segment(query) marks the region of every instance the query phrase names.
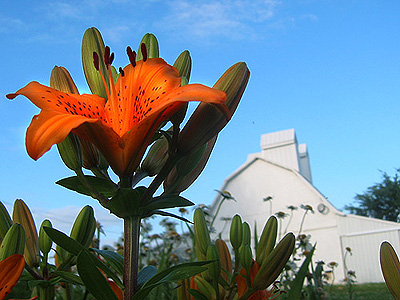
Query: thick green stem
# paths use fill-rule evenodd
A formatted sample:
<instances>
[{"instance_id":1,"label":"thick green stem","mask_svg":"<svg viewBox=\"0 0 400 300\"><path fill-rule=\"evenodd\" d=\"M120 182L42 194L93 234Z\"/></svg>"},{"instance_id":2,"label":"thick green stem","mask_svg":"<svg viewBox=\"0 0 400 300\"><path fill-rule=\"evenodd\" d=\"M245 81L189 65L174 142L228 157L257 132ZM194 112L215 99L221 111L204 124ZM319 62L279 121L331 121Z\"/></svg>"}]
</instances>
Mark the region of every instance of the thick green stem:
<instances>
[{"instance_id":1,"label":"thick green stem","mask_svg":"<svg viewBox=\"0 0 400 300\"><path fill-rule=\"evenodd\" d=\"M123 278L125 290L124 291L124 300L130 300L137 291L137 287L139 255L139 245L140 223L141 220L140 217L132 216L134 217L128 217L124 219L124 271Z\"/></svg>"}]
</instances>

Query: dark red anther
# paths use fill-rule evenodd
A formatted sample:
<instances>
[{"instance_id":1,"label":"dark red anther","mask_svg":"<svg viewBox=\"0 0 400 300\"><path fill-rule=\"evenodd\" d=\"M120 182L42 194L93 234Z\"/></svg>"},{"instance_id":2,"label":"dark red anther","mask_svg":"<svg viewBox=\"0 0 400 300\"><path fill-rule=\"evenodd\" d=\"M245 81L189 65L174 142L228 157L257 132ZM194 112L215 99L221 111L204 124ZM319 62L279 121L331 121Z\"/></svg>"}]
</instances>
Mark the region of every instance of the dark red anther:
<instances>
[{"instance_id":1,"label":"dark red anther","mask_svg":"<svg viewBox=\"0 0 400 300\"><path fill-rule=\"evenodd\" d=\"M132 64L133 67L137 66L136 65L136 52L132 50L130 46L128 46L127 49L127 54L131 64Z\"/></svg>"},{"instance_id":2,"label":"dark red anther","mask_svg":"<svg viewBox=\"0 0 400 300\"><path fill-rule=\"evenodd\" d=\"M93 59L94 67L95 67L98 72L99 70L99 57L97 53L98 52L93 52Z\"/></svg>"},{"instance_id":3,"label":"dark red anther","mask_svg":"<svg viewBox=\"0 0 400 300\"><path fill-rule=\"evenodd\" d=\"M120 68L119 66L119 71L122 77L125 76L124 71L121 66Z\"/></svg>"},{"instance_id":4,"label":"dark red anther","mask_svg":"<svg viewBox=\"0 0 400 300\"><path fill-rule=\"evenodd\" d=\"M104 62L106 66L110 65L110 50L109 46L107 46L105 47L104 56Z\"/></svg>"},{"instance_id":5,"label":"dark red anther","mask_svg":"<svg viewBox=\"0 0 400 300\"><path fill-rule=\"evenodd\" d=\"M109 58L109 64L111 65L114 59L114 53L111 53L110 57Z\"/></svg>"},{"instance_id":6,"label":"dark red anther","mask_svg":"<svg viewBox=\"0 0 400 300\"><path fill-rule=\"evenodd\" d=\"M141 50L143 58L144 63L147 59L147 49L145 44L143 42L141 45Z\"/></svg>"}]
</instances>

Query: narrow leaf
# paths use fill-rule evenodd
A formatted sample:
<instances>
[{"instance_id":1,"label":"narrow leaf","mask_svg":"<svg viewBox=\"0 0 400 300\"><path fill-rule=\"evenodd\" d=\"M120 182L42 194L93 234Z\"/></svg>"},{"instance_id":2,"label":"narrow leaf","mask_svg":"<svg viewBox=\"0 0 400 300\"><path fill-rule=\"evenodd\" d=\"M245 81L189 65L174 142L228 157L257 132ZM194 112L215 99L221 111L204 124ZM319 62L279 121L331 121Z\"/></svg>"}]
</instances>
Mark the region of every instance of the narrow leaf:
<instances>
[{"instance_id":1,"label":"narrow leaf","mask_svg":"<svg viewBox=\"0 0 400 300\"><path fill-rule=\"evenodd\" d=\"M82 252L83 246L81 245L76 241L60 231L50 227L43 227L44 230L47 234L55 243L61 247L74 255L78 255L81 250Z\"/></svg>"},{"instance_id":2,"label":"narrow leaf","mask_svg":"<svg viewBox=\"0 0 400 300\"><path fill-rule=\"evenodd\" d=\"M95 261L92 256L88 251L83 251L78 254L77 260L77 266L78 272L80 276L86 287L93 296L98 300L119 300L108 283L105 278L95 265Z\"/></svg>"},{"instance_id":3,"label":"narrow leaf","mask_svg":"<svg viewBox=\"0 0 400 300\"><path fill-rule=\"evenodd\" d=\"M94 248L89 249L97 253L103 257L106 262L110 264L110 265L118 274L122 276L123 274L123 256L122 256L116 252L107 250L102 250Z\"/></svg>"},{"instance_id":4,"label":"narrow leaf","mask_svg":"<svg viewBox=\"0 0 400 300\"><path fill-rule=\"evenodd\" d=\"M171 208L179 207L190 206L194 205L194 203L178 195L168 195L164 196L161 196L153 198L152 200L143 207L143 209L152 211L153 210Z\"/></svg>"},{"instance_id":5,"label":"narrow leaf","mask_svg":"<svg viewBox=\"0 0 400 300\"><path fill-rule=\"evenodd\" d=\"M301 294L304 283L305 278L308 272L312 257L315 250L315 244L314 246L303 262L294 280L290 286L290 289L287 296L287 300L294 300L299 299L301 298Z\"/></svg>"},{"instance_id":6,"label":"narrow leaf","mask_svg":"<svg viewBox=\"0 0 400 300\"><path fill-rule=\"evenodd\" d=\"M150 214L152 215L154 214L164 216L170 217L178 219L187 223L193 224L194 223L185 218L168 212L159 210L155 210Z\"/></svg>"},{"instance_id":7,"label":"narrow leaf","mask_svg":"<svg viewBox=\"0 0 400 300\"><path fill-rule=\"evenodd\" d=\"M150 265L145 267L138 273L138 288L140 289L146 281L147 281L157 273L157 268L153 266Z\"/></svg>"},{"instance_id":8,"label":"narrow leaf","mask_svg":"<svg viewBox=\"0 0 400 300\"><path fill-rule=\"evenodd\" d=\"M114 183L106 179L93 176L85 175L85 177L89 184L97 191L101 194L108 198L113 196L119 187ZM72 177L65 178L56 182L56 184L60 185L66 188L74 191L78 193L86 195L91 196L91 192L80 180L76 175Z\"/></svg>"},{"instance_id":9,"label":"narrow leaf","mask_svg":"<svg viewBox=\"0 0 400 300\"><path fill-rule=\"evenodd\" d=\"M189 293L197 300L208 300L206 296L203 295L200 291L192 289L189 289Z\"/></svg>"},{"instance_id":10,"label":"narrow leaf","mask_svg":"<svg viewBox=\"0 0 400 300\"><path fill-rule=\"evenodd\" d=\"M208 261L198 262L186 263L179 265L174 266L167 269L159 273L154 276L144 284L140 290L136 293L132 300L137 300L144 299L153 288L163 283L169 282L173 282L178 281L191 277L204 271L208 268L203 266L211 262Z\"/></svg>"},{"instance_id":11,"label":"narrow leaf","mask_svg":"<svg viewBox=\"0 0 400 300\"><path fill-rule=\"evenodd\" d=\"M61 271L55 270L54 273L56 275L62 279L59 281L68 282L77 285L84 285L82 279L78 276L70 272L65 271Z\"/></svg>"}]
</instances>

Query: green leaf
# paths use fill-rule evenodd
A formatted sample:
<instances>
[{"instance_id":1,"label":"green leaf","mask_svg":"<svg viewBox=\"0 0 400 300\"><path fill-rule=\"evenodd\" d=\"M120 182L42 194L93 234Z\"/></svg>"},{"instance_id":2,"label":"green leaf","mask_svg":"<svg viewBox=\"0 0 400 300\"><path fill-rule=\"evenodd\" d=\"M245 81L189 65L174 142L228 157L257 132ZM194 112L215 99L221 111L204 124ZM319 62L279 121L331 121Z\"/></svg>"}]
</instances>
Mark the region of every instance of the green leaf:
<instances>
[{"instance_id":1,"label":"green leaf","mask_svg":"<svg viewBox=\"0 0 400 300\"><path fill-rule=\"evenodd\" d=\"M150 265L145 267L138 273L138 280L137 285L138 283L138 289L140 289L146 281L147 281L157 273L157 268L153 266Z\"/></svg>"},{"instance_id":2,"label":"green leaf","mask_svg":"<svg viewBox=\"0 0 400 300\"><path fill-rule=\"evenodd\" d=\"M179 207L190 206L194 205L194 203L178 195L167 195L163 196L155 197L144 206L143 209L153 211L153 210Z\"/></svg>"},{"instance_id":3,"label":"green leaf","mask_svg":"<svg viewBox=\"0 0 400 300\"><path fill-rule=\"evenodd\" d=\"M203 261L201 262L196 262L186 263L179 265L174 266L162 271L149 279L142 287L134 296L131 300L139 300L144 299L153 288L163 283L169 282L173 282L178 281L191 277L204 271L208 268L203 266L211 262L208 261Z\"/></svg>"},{"instance_id":4,"label":"green leaf","mask_svg":"<svg viewBox=\"0 0 400 300\"><path fill-rule=\"evenodd\" d=\"M118 276L102 261L92 253L88 252L92 258L92 259L97 267L99 268L110 278L122 289L123 289L123 284Z\"/></svg>"},{"instance_id":5,"label":"green leaf","mask_svg":"<svg viewBox=\"0 0 400 300\"><path fill-rule=\"evenodd\" d=\"M77 266L78 272L82 280L86 287L93 296L98 300L119 300L115 294L108 283L105 278L95 265L97 258L93 259L93 256L87 251L81 251L77 258Z\"/></svg>"},{"instance_id":6,"label":"green leaf","mask_svg":"<svg viewBox=\"0 0 400 300\"><path fill-rule=\"evenodd\" d=\"M44 230L51 239L58 245L67 251L73 254L74 255L78 255L80 251L84 249L82 245L62 232L50 227L43 227Z\"/></svg>"},{"instance_id":7,"label":"green leaf","mask_svg":"<svg viewBox=\"0 0 400 300\"><path fill-rule=\"evenodd\" d=\"M208 300L206 296L201 293L200 291L192 289L190 289L188 290L191 295L197 300Z\"/></svg>"},{"instance_id":8,"label":"green leaf","mask_svg":"<svg viewBox=\"0 0 400 300\"><path fill-rule=\"evenodd\" d=\"M118 186L114 183L106 179L93 176L85 175L85 177L89 184L97 191L102 194L107 198L111 197L117 192ZM91 196L92 193L90 191L80 180L76 175L72 177L65 178L55 182L58 184L66 188L85 195Z\"/></svg>"},{"instance_id":9,"label":"green leaf","mask_svg":"<svg viewBox=\"0 0 400 300\"><path fill-rule=\"evenodd\" d=\"M287 296L287 300L294 300L301 299L301 293L304 283L304 281L309 269L309 265L312 259L313 254L315 250L316 245L314 245L314 246L303 262L294 280L290 286L290 289Z\"/></svg>"},{"instance_id":10,"label":"green leaf","mask_svg":"<svg viewBox=\"0 0 400 300\"><path fill-rule=\"evenodd\" d=\"M43 287L44 288L49 286L49 282L46 280L32 280L28 282L28 285L31 290L37 286Z\"/></svg>"},{"instance_id":11,"label":"green leaf","mask_svg":"<svg viewBox=\"0 0 400 300\"><path fill-rule=\"evenodd\" d=\"M116 215L121 218L129 217L134 216L141 216L141 212L139 209L139 203L142 196L147 189L144 187L138 187L134 189L128 188L120 188L115 194L112 198L109 203L109 210Z\"/></svg>"},{"instance_id":12,"label":"green leaf","mask_svg":"<svg viewBox=\"0 0 400 300\"><path fill-rule=\"evenodd\" d=\"M164 216L170 217L178 219L187 223L194 224L191 221L183 217L167 212L159 210L154 210L149 216L153 215L154 214Z\"/></svg>"},{"instance_id":13,"label":"green leaf","mask_svg":"<svg viewBox=\"0 0 400 300\"><path fill-rule=\"evenodd\" d=\"M109 263L112 268L120 275L122 276L123 274L123 256L122 256L116 252L107 250L102 250L94 248L89 249L101 255L107 263Z\"/></svg>"},{"instance_id":14,"label":"green leaf","mask_svg":"<svg viewBox=\"0 0 400 300\"><path fill-rule=\"evenodd\" d=\"M77 285L84 285L82 279L78 276L70 272L64 271L56 271L58 270L54 271L54 274L61 278L61 281L66 282L68 282ZM60 281L59 279L58 282Z\"/></svg>"}]
</instances>

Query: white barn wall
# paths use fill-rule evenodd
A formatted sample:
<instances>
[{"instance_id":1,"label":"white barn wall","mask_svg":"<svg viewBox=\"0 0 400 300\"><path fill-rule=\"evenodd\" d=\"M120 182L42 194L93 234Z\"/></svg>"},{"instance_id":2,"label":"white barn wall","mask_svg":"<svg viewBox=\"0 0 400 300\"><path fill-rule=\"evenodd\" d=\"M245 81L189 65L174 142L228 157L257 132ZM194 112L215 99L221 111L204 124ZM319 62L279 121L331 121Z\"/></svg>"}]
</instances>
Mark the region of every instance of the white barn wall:
<instances>
[{"instance_id":1,"label":"white barn wall","mask_svg":"<svg viewBox=\"0 0 400 300\"><path fill-rule=\"evenodd\" d=\"M269 216L280 211L289 213L288 205L299 207L294 213L288 230L298 234L301 221L304 210L300 209L300 205L311 205L316 213L309 213L306 217L302 232L311 235L311 243L317 242L314 261L322 260L326 263L334 261L339 264L335 271L336 282L340 283L345 276L344 261L345 248L350 246L354 255L347 257L348 269L356 271L358 283L383 281L378 260L380 242L386 240L390 241L396 249L400 249L400 224L392 222L346 214L339 211L312 185L308 154L306 145L298 146L296 137L293 129L286 131L263 135L261 142L261 153L250 154L245 164L226 179L220 190L226 190L230 192L237 202L227 200L222 204L220 212L214 224L217 233L222 232L223 239L229 239L230 222L227 223L220 218L230 218L238 214L254 228L254 223L257 223L258 234L261 234L262 229ZM222 198L218 195L211 206L214 212ZM289 217L279 221L282 232L286 227ZM321 206L326 209L321 214L318 210ZM267 197L272 197L271 201L263 201Z\"/></svg>"}]
</instances>

